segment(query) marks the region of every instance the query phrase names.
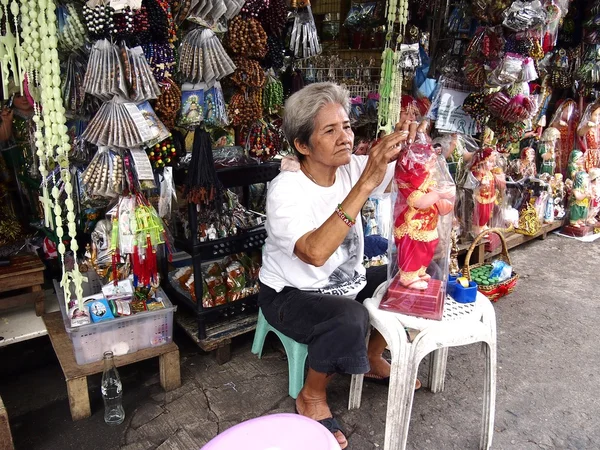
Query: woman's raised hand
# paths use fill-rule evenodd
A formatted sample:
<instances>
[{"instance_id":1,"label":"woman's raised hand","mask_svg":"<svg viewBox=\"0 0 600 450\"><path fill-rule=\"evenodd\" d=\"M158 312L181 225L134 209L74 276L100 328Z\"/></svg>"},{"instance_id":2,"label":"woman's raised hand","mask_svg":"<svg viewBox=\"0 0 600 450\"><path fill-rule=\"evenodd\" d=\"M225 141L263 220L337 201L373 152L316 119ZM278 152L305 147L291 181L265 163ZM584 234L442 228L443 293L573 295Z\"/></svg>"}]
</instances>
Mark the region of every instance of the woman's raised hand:
<instances>
[{"instance_id":1,"label":"woman's raised hand","mask_svg":"<svg viewBox=\"0 0 600 450\"><path fill-rule=\"evenodd\" d=\"M371 150L368 156L367 164L361 178L362 184L371 191L377 187L382 183L389 163L396 160L401 150L401 144L409 139L411 122L407 120L405 123L396 125L394 132L383 137Z\"/></svg>"}]
</instances>

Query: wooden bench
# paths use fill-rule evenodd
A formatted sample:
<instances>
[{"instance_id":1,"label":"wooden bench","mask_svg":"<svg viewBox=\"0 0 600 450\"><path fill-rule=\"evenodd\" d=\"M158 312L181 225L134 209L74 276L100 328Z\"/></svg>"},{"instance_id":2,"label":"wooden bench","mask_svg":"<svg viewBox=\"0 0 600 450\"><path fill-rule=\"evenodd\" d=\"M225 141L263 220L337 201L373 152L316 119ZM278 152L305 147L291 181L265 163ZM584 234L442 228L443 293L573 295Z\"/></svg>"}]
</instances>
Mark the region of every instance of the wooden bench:
<instances>
[{"instance_id":1,"label":"wooden bench","mask_svg":"<svg viewBox=\"0 0 600 450\"><path fill-rule=\"evenodd\" d=\"M42 286L44 282L44 273L45 267L37 255L27 255L25 256L16 256L11 258L11 265L0 267L0 310L7 309L28 304L34 303L37 317L43 315L44 311L44 300L45 298Z\"/></svg>"},{"instance_id":2,"label":"wooden bench","mask_svg":"<svg viewBox=\"0 0 600 450\"><path fill-rule=\"evenodd\" d=\"M1 396L0 399L0 450L14 450L14 446L7 412L5 408Z\"/></svg>"},{"instance_id":3,"label":"wooden bench","mask_svg":"<svg viewBox=\"0 0 600 450\"><path fill-rule=\"evenodd\" d=\"M72 343L65 330L63 319L60 311L42 316L54 349L64 374L67 385L70 409L73 420L80 420L91 416L87 379L87 376L103 372L103 360L79 366L76 362ZM143 349L133 353L115 357L115 363L117 367L123 366L158 356L160 371L160 382L165 392L181 387L179 348L174 342L160 346Z\"/></svg>"}]
</instances>

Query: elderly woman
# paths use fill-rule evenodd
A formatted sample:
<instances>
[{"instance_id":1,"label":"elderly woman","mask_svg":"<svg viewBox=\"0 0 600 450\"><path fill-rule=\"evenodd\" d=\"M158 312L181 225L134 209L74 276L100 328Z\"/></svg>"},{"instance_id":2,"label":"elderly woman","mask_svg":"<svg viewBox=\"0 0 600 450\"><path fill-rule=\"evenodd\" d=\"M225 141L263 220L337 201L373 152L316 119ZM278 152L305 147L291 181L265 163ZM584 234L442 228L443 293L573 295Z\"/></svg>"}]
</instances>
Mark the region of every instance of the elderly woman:
<instances>
[{"instance_id":1,"label":"elderly woman","mask_svg":"<svg viewBox=\"0 0 600 450\"><path fill-rule=\"evenodd\" d=\"M368 312L361 302L372 295L376 287L387 279L385 266L365 270L362 264L364 240L359 212L368 198L384 192L392 179L401 143L410 139L408 122L380 140L367 156L352 156L354 137L348 116L349 106L349 92L333 83L314 83L295 93L286 101L283 129L299 160L300 166L298 171L282 171L270 184L267 200L267 225L268 236L263 252L263 264L260 274L261 288L258 302L269 324L295 340L308 345L309 368L305 383L296 401L297 413L319 421L335 435L342 449L349 445L327 404L326 387L333 373L366 374L367 379L389 381L390 365L382 356L386 343L382 336L374 331L367 346L366 338L369 327Z\"/></svg>"}]
</instances>

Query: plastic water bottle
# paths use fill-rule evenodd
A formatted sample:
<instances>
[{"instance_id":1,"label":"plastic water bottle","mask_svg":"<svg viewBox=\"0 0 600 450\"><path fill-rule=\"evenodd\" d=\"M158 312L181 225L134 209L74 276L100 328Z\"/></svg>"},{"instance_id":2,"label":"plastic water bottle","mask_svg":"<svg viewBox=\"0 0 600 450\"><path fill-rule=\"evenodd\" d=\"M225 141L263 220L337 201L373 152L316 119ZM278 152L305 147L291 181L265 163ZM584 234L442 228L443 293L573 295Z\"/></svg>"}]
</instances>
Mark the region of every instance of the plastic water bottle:
<instances>
[{"instance_id":1,"label":"plastic water bottle","mask_svg":"<svg viewBox=\"0 0 600 450\"><path fill-rule=\"evenodd\" d=\"M106 423L110 425L119 425L125 420L125 413L122 404L122 384L117 371L114 361L114 357L112 352L108 351L104 353L104 369L102 377L101 389L105 407L105 413L104 418Z\"/></svg>"}]
</instances>

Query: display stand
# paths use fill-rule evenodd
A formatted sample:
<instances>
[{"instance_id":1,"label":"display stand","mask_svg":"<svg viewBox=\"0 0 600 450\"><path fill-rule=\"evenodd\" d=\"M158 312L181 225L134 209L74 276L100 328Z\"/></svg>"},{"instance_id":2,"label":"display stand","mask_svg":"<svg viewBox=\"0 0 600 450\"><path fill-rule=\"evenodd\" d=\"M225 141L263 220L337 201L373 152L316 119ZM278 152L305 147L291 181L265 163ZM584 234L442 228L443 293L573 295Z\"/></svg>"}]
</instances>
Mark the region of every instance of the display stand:
<instances>
[{"instance_id":1,"label":"display stand","mask_svg":"<svg viewBox=\"0 0 600 450\"><path fill-rule=\"evenodd\" d=\"M204 351L215 351L217 359L222 364L229 360L231 338L255 329L258 309L256 303L257 295L252 295L234 302L209 308L204 308L201 301L193 302L189 294L177 288L167 275L166 259L163 264L164 288L168 295L194 313L195 317L185 319L181 310L175 319ZM203 262L225 257L232 254L261 249L266 238L266 231L262 227L223 239L205 242L198 242L198 221L195 204L188 204L189 224L192 234L190 240L176 239L175 246L191 254L195 281L196 299L202 299L202 273L201 266ZM279 172L280 162L270 162L257 165L226 168L217 171L219 179L225 188L242 186L244 191L242 202L247 207L249 198L249 185L271 181Z\"/></svg>"},{"instance_id":2,"label":"display stand","mask_svg":"<svg viewBox=\"0 0 600 450\"><path fill-rule=\"evenodd\" d=\"M542 240L546 239L547 235L553 231L561 228L563 225L563 221L556 221L551 223L543 224L539 232L531 236L518 233L513 231L505 234L506 241L508 250L509 250L525 243L538 238ZM485 260L488 260L496 256L502 252L502 248L499 247L493 251L485 253Z\"/></svg>"},{"instance_id":3,"label":"display stand","mask_svg":"<svg viewBox=\"0 0 600 450\"><path fill-rule=\"evenodd\" d=\"M25 256L16 256L11 258L11 262L9 266L0 267L0 310L2 310L33 303L35 306L36 315L41 316L44 312L44 302L45 296L42 287L44 280L44 274L45 266L36 255L27 255Z\"/></svg>"},{"instance_id":4,"label":"display stand","mask_svg":"<svg viewBox=\"0 0 600 450\"><path fill-rule=\"evenodd\" d=\"M579 237L583 237L594 233L594 229L592 226L587 226L589 225L576 227L570 225L566 225L561 231L561 233L567 236Z\"/></svg>"},{"instance_id":5,"label":"display stand","mask_svg":"<svg viewBox=\"0 0 600 450\"><path fill-rule=\"evenodd\" d=\"M87 376L103 372L103 360L83 365L77 365L74 354L73 345L65 330L63 319L60 312L43 315L49 336L66 380L71 416L74 421L84 419L91 416L87 379ZM117 367L123 366L155 357L159 357L160 375L160 384L166 392L181 387L179 348L174 342L160 346L147 348L136 352L120 356L116 356L114 360Z\"/></svg>"}]
</instances>

